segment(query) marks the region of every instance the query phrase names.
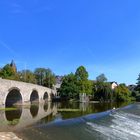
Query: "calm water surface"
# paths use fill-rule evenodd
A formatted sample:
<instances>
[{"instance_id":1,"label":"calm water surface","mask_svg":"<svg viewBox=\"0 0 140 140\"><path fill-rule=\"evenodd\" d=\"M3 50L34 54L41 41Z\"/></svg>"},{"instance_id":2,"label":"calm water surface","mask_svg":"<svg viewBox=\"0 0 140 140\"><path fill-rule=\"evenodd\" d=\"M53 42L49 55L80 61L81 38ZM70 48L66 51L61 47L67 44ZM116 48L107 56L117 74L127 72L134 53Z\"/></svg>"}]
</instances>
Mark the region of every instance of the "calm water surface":
<instances>
[{"instance_id":1,"label":"calm water surface","mask_svg":"<svg viewBox=\"0 0 140 140\"><path fill-rule=\"evenodd\" d=\"M95 139L100 140L118 139L123 140L136 140L140 139L140 104L136 103L135 104L121 103L111 103L113 104L107 103L102 104L96 103L92 103L88 104L84 103L47 103L45 104L33 105L29 107L21 107L16 110L10 111L0 111L0 121L1 119L0 131L12 131L25 140L83 140L91 140ZM115 106L116 110L112 110Z\"/></svg>"}]
</instances>

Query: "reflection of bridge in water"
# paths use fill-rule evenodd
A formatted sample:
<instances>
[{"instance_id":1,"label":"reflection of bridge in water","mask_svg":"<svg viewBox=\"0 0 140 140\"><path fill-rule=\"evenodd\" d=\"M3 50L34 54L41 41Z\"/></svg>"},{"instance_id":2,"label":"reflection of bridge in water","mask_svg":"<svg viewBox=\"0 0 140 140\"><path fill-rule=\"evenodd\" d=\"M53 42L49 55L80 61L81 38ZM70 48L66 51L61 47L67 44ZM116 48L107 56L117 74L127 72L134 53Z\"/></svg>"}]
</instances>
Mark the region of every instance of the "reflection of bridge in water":
<instances>
[{"instance_id":1,"label":"reflection of bridge in water","mask_svg":"<svg viewBox=\"0 0 140 140\"><path fill-rule=\"evenodd\" d=\"M28 108L23 107L18 109L19 110L5 111L0 111L0 131L12 131L21 129L27 126L29 126L36 123L38 121L52 114L53 115L55 115L57 112L57 108L55 104L51 104L49 101L47 104L42 104L30 106Z\"/></svg>"}]
</instances>

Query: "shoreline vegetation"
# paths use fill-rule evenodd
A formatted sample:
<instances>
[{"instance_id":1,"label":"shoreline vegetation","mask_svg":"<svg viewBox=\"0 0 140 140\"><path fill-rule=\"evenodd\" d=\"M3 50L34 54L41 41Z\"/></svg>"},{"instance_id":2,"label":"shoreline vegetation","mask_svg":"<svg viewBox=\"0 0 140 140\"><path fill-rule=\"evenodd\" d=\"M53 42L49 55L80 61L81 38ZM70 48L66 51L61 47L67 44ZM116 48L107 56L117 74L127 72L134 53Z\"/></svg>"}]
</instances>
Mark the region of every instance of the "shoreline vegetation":
<instances>
[{"instance_id":1,"label":"shoreline vegetation","mask_svg":"<svg viewBox=\"0 0 140 140\"><path fill-rule=\"evenodd\" d=\"M128 86L124 83L119 84L114 81L113 82L109 82L104 74L99 74L101 75L97 76L95 80L90 80L89 78L89 74L85 67L81 66L76 69L75 73L71 73L63 76L57 76L53 73L51 69L47 68L36 68L33 72L30 70L25 69L25 70L18 71L15 63L13 60L10 64L6 64L3 68L0 68L0 77L4 79L7 79L19 81L36 84L43 86L45 86L51 88L56 88L59 96L60 101L65 101L70 100L84 102L113 102L134 101L140 101L140 74L137 80L137 85L132 85ZM59 88L54 87L56 86L54 85L58 85L58 78L59 80Z\"/></svg>"},{"instance_id":2,"label":"shoreline vegetation","mask_svg":"<svg viewBox=\"0 0 140 140\"><path fill-rule=\"evenodd\" d=\"M11 107L12 108L0 108L0 111L12 111L17 110L16 106L15 108Z\"/></svg>"}]
</instances>

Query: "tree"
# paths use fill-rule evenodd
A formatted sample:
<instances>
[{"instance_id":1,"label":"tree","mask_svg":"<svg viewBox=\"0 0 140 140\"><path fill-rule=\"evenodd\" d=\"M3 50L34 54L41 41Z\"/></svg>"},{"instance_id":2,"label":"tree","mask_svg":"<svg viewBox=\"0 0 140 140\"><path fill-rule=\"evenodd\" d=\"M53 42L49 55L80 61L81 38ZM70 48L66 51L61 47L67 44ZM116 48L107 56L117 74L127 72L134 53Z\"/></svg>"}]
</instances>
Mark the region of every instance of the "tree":
<instances>
[{"instance_id":1,"label":"tree","mask_svg":"<svg viewBox=\"0 0 140 140\"><path fill-rule=\"evenodd\" d=\"M75 73L75 75L78 81L84 81L88 80L88 72L87 72L85 67L83 66L79 66L81 67L78 67Z\"/></svg>"},{"instance_id":2,"label":"tree","mask_svg":"<svg viewBox=\"0 0 140 140\"><path fill-rule=\"evenodd\" d=\"M0 73L0 77L7 79L16 80L18 80L18 76L14 69L12 68L14 67L12 67L8 64L6 65L2 68Z\"/></svg>"},{"instance_id":3,"label":"tree","mask_svg":"<svg viewBox=\"0 0 140 140\"><path fill-rule=\"evenodd\" d=\"M45 77L43 83L44 86L51 88L53 88L53 84L54 86L56 84L56 80L55 75L50 69L46 69L46 72Z\"/></svg>"},{"instance_id":4,"label":"tree","mask_svg":"<svg viewBox=\"0 0 140 140\"><path fill-rule=\"evenodd\" d=\"M21 81L29 83L33 83L36 84L36 80L35 76L33 72L29 70L23 70L20 72L18 72L19 76Z\"/></svg>"},{"instance_id":5,"label":"tree","mask_svg":"<svg viewBox=\"0 0 140 140\"><path fill-rule=\"evenodd\" d=\"M55 74L49 69L43 68L39 68L35 69L34 75L35 75L37 82L37 84L51 88L53 87L53 86L56 82L55 78Z\"/></svg>"},{"instance_id":6,"label":"tree","mask_svg":"<svg viewBox=\"0 0 140 140\"><path fill-rule=\"evenodd\" d=\"M82 93L91 94L92 93L92 89L91 82L89 82L88 77L88 72L87 72L85 67L83 66L79 66L81 67L78 67L75 73L76 81L77 79L77 84L79 91L79 93L81 93L84 94Z\"/></svg>"},{"instance_id":7,"label":"tree","mask_svg":"<svg viewBox=\"0 0 140 140\"><path fill-rule=\"evenodd\" d=\"M112 101L113 95L113 91L112 91L110 83L104 82L97 82L96 85L95 98L96 100L105 101Z\"/></svg>"},{"instance_id":8,"label":"tree","mask_svg":"<svg viewBox=\"0 0 140 140\"><path fill-rule=\"evenodd\" d=\"M34 72L37 82L37 84L42 85L44 85L44 81L46 77L46 75L47 69L43 68L36 68Z\"/></svg>"},{"instance_id":9,"label":"tree","mask_svg":"<svg viewBox=\"0 0 140 140\"><path fill-rule=\"evenodd\" d=\"M127 101L131 100L131 93L129 89L127 88L125 84L120 84L120 85L116 87L114 91L115 95L117 101Z\"/></svg>"},{"instance_id":10,"label":"tree","mask_svg":"<svg viewBox=\"0 0 140 140\"><path fill-rule=\"evenodd\" d=\"M107 79L104 74L100 74L97 78L96 76L96 81L99 82L106 82L107 80Z\"/></svg>"},{"instance_id":11,"label":"tree","mask_svg":"<svg viewBox=\"0 0 140 140\"><path fill-rule=\"evenodd\" d=\"M61 87L59 91L60 92L60 96L63 97L70 99L70 98L74 99L72 98L77 98L79 95L78 91L77 82L75 75L72 73L69 74L63 77Z\"/></svg>"}]
</instances>

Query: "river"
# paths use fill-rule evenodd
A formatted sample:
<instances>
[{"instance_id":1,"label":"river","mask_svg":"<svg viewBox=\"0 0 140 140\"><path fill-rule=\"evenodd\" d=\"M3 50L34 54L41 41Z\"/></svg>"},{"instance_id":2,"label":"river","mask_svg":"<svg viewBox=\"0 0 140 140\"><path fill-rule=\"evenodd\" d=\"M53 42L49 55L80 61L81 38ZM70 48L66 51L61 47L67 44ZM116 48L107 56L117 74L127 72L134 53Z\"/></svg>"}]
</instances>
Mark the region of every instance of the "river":
<instances>
[{"instance_id":1,"label":"river","mask_svg":"<svg viewBox=\"0 0 140 140\"><path fill-rule=\"evenodd\" d=\"M83 103L48 103L44 104L20 107L16 110L6 111L0 111L0 121L1 119L0 131L11 131L17 134L21 138L25 140L95 140L125 140L136 140L140 139L140 104L138 103L109 103L100 104L98 103L89 103L91 104ZM116 108L113 110L111 109Z\"/></svg>"}]
</instances>

